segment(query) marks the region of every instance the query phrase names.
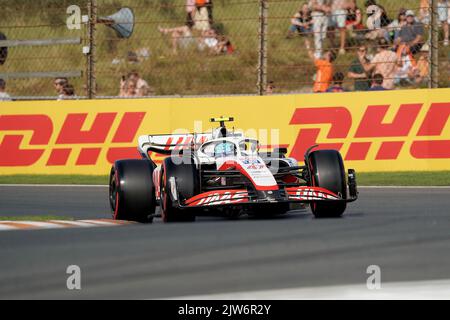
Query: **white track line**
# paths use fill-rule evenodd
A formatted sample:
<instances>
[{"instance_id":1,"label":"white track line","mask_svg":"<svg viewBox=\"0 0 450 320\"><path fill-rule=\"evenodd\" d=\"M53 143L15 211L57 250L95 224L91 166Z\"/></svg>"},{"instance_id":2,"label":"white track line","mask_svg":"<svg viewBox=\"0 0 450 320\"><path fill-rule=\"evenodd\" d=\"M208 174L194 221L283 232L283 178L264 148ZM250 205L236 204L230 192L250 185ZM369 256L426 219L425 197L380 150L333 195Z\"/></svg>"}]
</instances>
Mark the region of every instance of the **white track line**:
<instances>
[{"instance_id":1,"label":"white track line","mask_svg":"<svg viewBox=\"0 0 450 320\"><path fill-rule=\"evenodd\" d=\"M75 221L59 220L52 220L48 222L51 222L58 223L63 225L67 225L75 227L95 227L98 225L91 223L79 221Z\"/></svg>"},{"instance_id":2,"label":"white track line","mask_svg":"<svg viewBox=\"0 0 450 320\"><path fill-rule=\"evenodd\" d=\"M0 221L0 231L25 230L53 229L72 228L81 228L104 227L114 227L118 226L134 224L133 222L123 221L110 220L106 219L100 219L98 220L81 220L77 221L57 220L52 220L44 222L32 221Z\"/></svg>"},{"instance_id":3,"label":"white track line","mask_svg":"<svg viewBox=\"0 0 450 320\"><path fill-rule=\"evenodd\" d=\"M17 230L16 228L11 226L5 225L0 224L0 231L6 231L13 230Z\"/></svg>"},{"instance_id":4,"label":"white track line","mask_svg":"<svg viewBox=\"0 0 450 320\"><path fill-rule=\"evenodd\" d=\"M381 283L381 289L375 290L369 290L365 284L361 285L349 285L320 287L300 288L260 291L254 291L230 293L206 295L175 297L169 299L186 300L315 300L319 299L330 300L344 300L349 299L374 300L381 299L396 300L400 299L415 300L426 300L430 299L437 300L450 300L450 280L444 279L444 280L402 282Z\"/></svg>"},{"instance_id":5,"label":"white track line","mask_svg":"<svg viewBox=\"0 0 450 320\"><path fill-rule=\"evenodd\" d=\"M120 224L120 223L112 221L96 220L79 220L79 222L89 223L94 225L105 226L119 226Z\"/></svg>"}]
</instances>

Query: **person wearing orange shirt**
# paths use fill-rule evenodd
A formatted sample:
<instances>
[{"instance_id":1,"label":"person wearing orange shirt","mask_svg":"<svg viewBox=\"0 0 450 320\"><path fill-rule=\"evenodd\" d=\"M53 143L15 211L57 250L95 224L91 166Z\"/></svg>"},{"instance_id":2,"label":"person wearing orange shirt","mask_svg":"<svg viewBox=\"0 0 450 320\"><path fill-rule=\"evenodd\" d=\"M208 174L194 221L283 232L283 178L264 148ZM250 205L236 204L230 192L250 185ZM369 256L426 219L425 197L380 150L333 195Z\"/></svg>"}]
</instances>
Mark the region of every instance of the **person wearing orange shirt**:
<instances>
[{"instance_id":1,"label":"person wearing orange shirt","mask_svg":"<svg viewBox=\"0 0 450 320\"><path fill-rule=\"evenodd\" d=\"M305 40L305 42L309 57L313 60L314 64L317 68L313 90L314 93L322 92L326 92L330 85L332 81L333 71L333 67L332 63L336 60L336 53L330 50L325 53L322 58L316 58L313 51L311 49L309 42Z\"/></svg>"}]
</instances>

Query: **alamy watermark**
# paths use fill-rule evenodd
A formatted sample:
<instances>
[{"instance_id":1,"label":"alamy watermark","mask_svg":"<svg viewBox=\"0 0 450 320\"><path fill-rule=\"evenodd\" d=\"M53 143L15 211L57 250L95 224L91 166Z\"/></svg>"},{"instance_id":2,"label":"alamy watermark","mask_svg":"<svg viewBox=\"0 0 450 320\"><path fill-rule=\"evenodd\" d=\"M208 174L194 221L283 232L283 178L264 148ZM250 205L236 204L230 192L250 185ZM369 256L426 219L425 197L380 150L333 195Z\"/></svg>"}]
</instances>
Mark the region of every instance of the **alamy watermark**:
<instances>
[{"instance_id":1,"label":"alamy watermark","mask_svg":"<svg viewBox=\"0 0 450 320\"><path fill-rule=\"evenodd\" d=\"M370 290L380 290L381 288L381 268L377 265L371 265L367 267L366 272L366 273L370 275L367 279L366 284L367 288Z\"/></svg>"},{"instance_id":2,"label":"alamy watermark","mask_svg":"<svg viewBox=\"0 0 450 320\"><path fill-rule=\"evenodd\" d=\"M66 272L70 276L67 278L66 285L68 290L81 290L81 268L77 265L71 265L67 267Z\"/></svg>"}]
</instances>

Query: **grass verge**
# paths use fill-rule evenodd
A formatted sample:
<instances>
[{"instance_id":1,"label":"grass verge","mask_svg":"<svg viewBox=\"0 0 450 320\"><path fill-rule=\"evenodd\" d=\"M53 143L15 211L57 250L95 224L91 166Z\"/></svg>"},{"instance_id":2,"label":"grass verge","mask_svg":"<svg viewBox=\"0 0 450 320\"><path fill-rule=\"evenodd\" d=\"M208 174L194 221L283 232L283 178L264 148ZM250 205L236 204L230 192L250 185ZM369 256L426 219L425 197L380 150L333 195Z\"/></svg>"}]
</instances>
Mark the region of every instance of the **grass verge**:
<instances>
[{"instance_id":1,"label":"grass verge","mask_svg":"<svg viewBox=\"0 0 450 320\"><path fill-rule=\"evenodd\" d=\"M107 185L109 177L105 175L0 175L0 184L50 184L73 185Z\"/></svg>"},{"instance_id":2,"label":"grass verge","mask_svg":"<svg viewBox=\"0 0 450 320\"><path fill-rule=\"evenodd\" d=\"M450 171L421 171L417 172L387 172L357 173L357 177L358 185L363 186L450 186ZM0 184L56 184L79 185L108 185L108 176L101 175L97 176L81 175L0 175Z\"/></svg>"},{"instance_id":3,"label":"grass verge","mask_svg":"<svg viewBox=\"0 0 450 320\"><path fill-rule=\"evenodd\" d=\"M424 172L420 171L418 172L383 172L361 173L357 173L357 179L358 185L365 186L450 186L450 171L440 171Z\"/></svg>"}]
</instances>

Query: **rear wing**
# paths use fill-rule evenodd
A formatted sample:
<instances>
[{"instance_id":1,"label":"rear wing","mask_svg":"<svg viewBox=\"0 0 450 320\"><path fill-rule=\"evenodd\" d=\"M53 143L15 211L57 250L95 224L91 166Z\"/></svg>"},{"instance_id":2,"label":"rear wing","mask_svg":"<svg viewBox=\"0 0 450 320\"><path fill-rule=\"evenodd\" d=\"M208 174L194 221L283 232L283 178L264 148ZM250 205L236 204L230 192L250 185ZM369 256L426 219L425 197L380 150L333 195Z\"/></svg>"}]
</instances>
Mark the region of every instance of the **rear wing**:
<instances>
[{"instance_id":1,"label":"rear wing","mask_svg":"<svg viewBox=\"0 0 450 320\"><path fill-rule=\"evenodd\" d=\"M191 149L196 149L205 142L212 138L212 133L202 133L200 134L183 134L161 135L143 135L138 138L138 149L140 153L143 157L148 158L148 152L154 152L159 154L168 155L172 154L173 151L177 151Z\"/></svg>"}]
</instances>

